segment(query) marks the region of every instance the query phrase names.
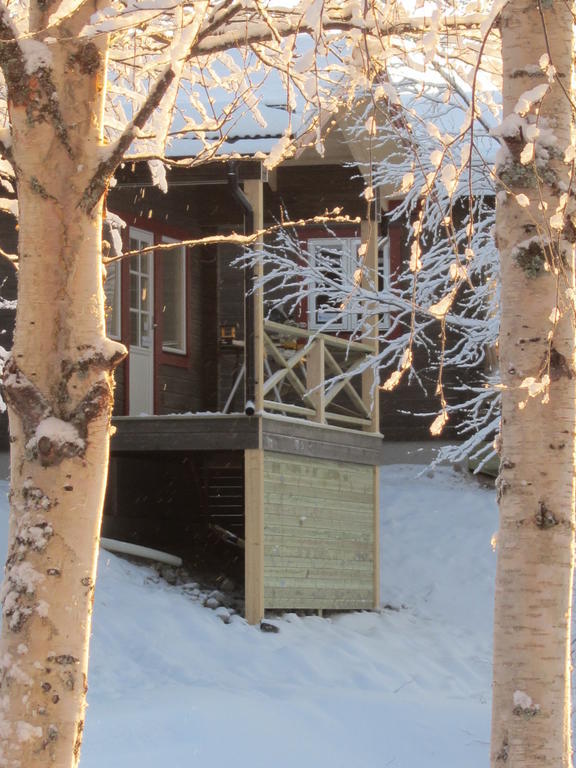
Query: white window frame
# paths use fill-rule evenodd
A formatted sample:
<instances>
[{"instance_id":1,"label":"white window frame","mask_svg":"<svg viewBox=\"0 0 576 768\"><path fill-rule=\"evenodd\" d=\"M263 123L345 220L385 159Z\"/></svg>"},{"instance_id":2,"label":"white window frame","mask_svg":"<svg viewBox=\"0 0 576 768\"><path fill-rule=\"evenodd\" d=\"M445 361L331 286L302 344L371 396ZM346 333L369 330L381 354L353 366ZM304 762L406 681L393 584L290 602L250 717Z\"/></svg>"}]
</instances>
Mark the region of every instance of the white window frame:
<instances>
[{"instance_id":1,"label":"white window frame","mask_svg":"<svg viewBox=\"0 0 576 768\"><path fill-rule=\"evenodd\" d=\"M106 267L106 279L104 287L106 314L106 330L107 336L113 339L120 340L122 329L122 276L121 261L116 261ZM106 285L112 276L112 272L116 273L112 296L112 300L110 303L108 294L106 291ZM111 323L114 316L116 321L113 328Z\"/></svg>"},{"instance_id":2,"label":"white window frame","mask_svg":"<svg viewBox=\"0 0 576 768\"><path fill-rule=\"evenodd\" d=\"M154 333L155 329L154 316L155 305L154 292L154 268L155 264L154 251L150 251L135 257L131 257L129 263L129 291L131 291L132 275L137 274L140 287L140 275L144 274L148 281L148 290L150 294L149 309L141 309L141 297L137 308L133 307L131 295L129 295L128 304L129 326L129 344L131 348L146 350L154 351ZM130 247L132 251L131 240L139 241L138 248L154 247L154 236L152 232L134 227L129 227L129 235ZM149 316L148 343L141 346L143 336L140 323L142 314ZM138 345L132 342L132 314L137 313L138 321ZM141 273L140 268L134 266L133 258L147 258L148 273Z\"/></svg>"},{"instance_id":3,"label":"white window frame","mask_svg":"<svg viewBox=\"0 0 576 768\"><path fill-rule=\"evenodd\" d=\"M388 235L379 242L378 257L378 284L380 281L380 276L382 276L384 287L390 288L390 240ZM389 329L391 325L391 308L389 304L384 304L381 309L379 321L379 328L385 330Z\"/></svg>"},{"instance_id":4,"label":"white window frame","mask_svg":"<svg viewBox=\"0 0 576 768\"><path fill-rule=\"evenodd\" d=\"M308 327L312 330L341 331L350 332L355 329L358 315L351 309L336 309L322 310L317 307L317 298L323 294L321 282L312 278L308 304ZM358 265L358 250L361 244L361 239L356 237L350 238L329 238L312 238L308 240L307 248L310 260L310 266L314 269L316 265L316 253L324 249L328 250L341 250L342 256L343 283L352 286L354 273Z\"/></svg>"},{"instance_id":5,"label":"white window frame","mask_svg":"<svg viewBox=\"0 0 576 768\"><path fill-rule=\"evenodd\" d=\"M186 301L186 246L181 246L165 253L160 257L163 259L178 259L180 268L180 279L179 283L181 294L180 299L181 311L179 321L182 343L181 347L168 346L164 344L164 339L162 339L162 352L170 354L174 354L183 356L187 354L187 325L186 318L187 314ZM160 287L162 303L164 301L164 269L162 269L162 286ZM178 243L178 240L166 237L162 237L162 243ZM164 327L162 323L162 336L164 336ZM164 312L164 302L161 310Z\"/></svg>"}]
</instances>

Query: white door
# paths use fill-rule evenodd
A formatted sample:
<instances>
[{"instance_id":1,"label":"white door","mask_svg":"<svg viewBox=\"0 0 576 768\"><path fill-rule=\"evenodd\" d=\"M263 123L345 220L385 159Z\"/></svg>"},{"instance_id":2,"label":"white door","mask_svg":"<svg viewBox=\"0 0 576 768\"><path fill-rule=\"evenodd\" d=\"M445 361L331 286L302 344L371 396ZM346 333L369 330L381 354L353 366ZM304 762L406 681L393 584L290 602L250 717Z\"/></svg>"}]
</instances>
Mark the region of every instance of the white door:
<instances>
[{"instance_id":1,"label":"white door","mask_svg":"<svg viewBox=\"0 0 576 768\"><path fill-rule=\"evenodd\" d=\"M130 306L129 395L129 415L154 414L154 333L153 312L154 308L153 293L153 252L130 258ZM130 250L136 250L154 244L153 234L139 229L130 228Z\"/></svg>"}]
</instances>

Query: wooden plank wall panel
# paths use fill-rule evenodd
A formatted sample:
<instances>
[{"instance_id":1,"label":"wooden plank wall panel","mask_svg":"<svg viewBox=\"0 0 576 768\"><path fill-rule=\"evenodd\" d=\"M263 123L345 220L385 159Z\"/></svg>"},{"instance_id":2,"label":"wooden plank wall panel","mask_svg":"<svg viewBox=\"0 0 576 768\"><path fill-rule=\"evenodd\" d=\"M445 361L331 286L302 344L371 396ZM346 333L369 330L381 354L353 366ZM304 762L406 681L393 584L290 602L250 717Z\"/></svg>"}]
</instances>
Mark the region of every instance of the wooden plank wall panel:
<instances>
[{"instance_id":1,"label":"wooden plank wall panel","mask_svg":"<svg viewBox=\"0 0 576 768\"><path fill-rule=\"evenodd\" d=\"M264 559L263 542L265 541L263 516L264 504L264 454L261 449L244 451L245 491L245 617L249 624L256 624L263 618L265 609L263 575L264 571Z\"/></svg>"},{"instance_id":2,"label":"wooden plank wall panel","mask_svg":"<svg viewBox=\"0 0 576 768\"><path fill-rule=\"evenodd\" d=\"M266 609L373 609L375 602L374 554L375 508L373 467L369 466L269 452L264 453L264 601Z\"/></svg>"}]
</instances>

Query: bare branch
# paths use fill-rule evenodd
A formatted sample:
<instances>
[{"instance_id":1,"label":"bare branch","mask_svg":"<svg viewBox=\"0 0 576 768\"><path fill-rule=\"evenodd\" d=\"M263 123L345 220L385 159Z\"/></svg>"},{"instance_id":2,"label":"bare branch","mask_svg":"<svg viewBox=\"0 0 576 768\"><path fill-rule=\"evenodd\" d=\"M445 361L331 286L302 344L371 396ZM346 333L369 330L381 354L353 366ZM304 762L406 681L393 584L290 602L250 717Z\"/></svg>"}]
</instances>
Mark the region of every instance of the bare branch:
<instances>
[{"instance_id":1,"label":"bare branch","mask_svg":"<svg viewBox=\"0 0 576 768\"><path fill-rule=\"evenodd\" d=\"M230 244L247 247L257 242L259 238L287 228L297 228L311 225L330 224L359 224L361 220L357 217L351 217L339 214L339 208L322 215L308 218L281 222L246 235L239 234L234 232L228 235L217 235L171 243L160 243L135 250L128 251L119 256L103 260L106 265L112 263L139 255L153 252L158 253L166 252L183 247L192 248L210 245Z\"/></svg>"}]
</instances>

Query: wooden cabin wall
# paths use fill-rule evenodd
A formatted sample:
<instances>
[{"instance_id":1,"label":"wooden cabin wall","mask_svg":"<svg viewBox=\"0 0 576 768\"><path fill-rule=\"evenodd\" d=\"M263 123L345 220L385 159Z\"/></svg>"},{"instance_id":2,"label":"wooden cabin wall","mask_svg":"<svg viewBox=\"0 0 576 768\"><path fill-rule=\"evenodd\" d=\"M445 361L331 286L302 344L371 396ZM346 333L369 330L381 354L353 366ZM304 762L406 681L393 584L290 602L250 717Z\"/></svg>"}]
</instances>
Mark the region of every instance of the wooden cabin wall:
<instances>
[{"instance_id":1,"label":"wooden cabin wall","mask_svg":"<svg viewBox=\"0 0 576 768\"><path fill-rule=\"evenodd\" d=\"M323 214L336 208L342 208L342 213L354 217L367 217L367 204L362 195L364 187L356 169L339 165L318 165L316 166L282 166L277 171L275 191L267 191L265 208L267 220L277 221L281 212L286 211L288 217L293 219L310 217Z\"/></svg>"},{"instance_id":2,"label":"wooden cabin wall","mask_svg":"<svg viewBox=\"0 0 576 768\"><path fill-rule=\"evenodd\" d=\"M170 552L182 556L189 565L203 568L218 569L238 580L243 579L243 556L241 550L224 542L220 530L225 530L242 539L244 535L244 468L242 451L217 450L206 452L193 451L116 453L112 454L103 522L102 535Z\"/></svg>"},{"instance_id":3,"label":"wooden cabin wall","mask_svg":"<svg viewBox=\"0 0 576 768\"><path fill-rule=\"evenodd\" d=\"M156 413L161 414L202 411L204 409L203 394L204 379L203 374L204 331L202 298L203 294L201 252L187 253L186 288L187 356L181 356L174 354L160 353L156 374Z\"/></svg>"},{"instance_id":4,"label":"wooden cabin wall","mask_svg":"<svg viewBox=\"0 0 576 768\"><path fill-rule=\"evenodd\" d=\"M217 326L218 330L224 324L236 326L237 341L243 342L245 338L244 329L244 299L245 295L244 280L244 270L231 264L238 255L238 249L228 245L219 245L217 256L217 288L218 292L217 313ZM218 359L218 411L223 409L236 379L244 362L244 346L219 344ZM244 410L244 382L241 382L229 412L239 412Z\"/></svg>"},{"instance_id":5,"label":"wooden cabin wall","mask_svg":"<svg viewBox=\"0 0 576 768\"><path fill-rule=\"evenodd\" d=\"M372 609L376 601L375 575L377 556L374 468L370 466L265 451L264 458L264 604L266 609Z\"/></svg>"},{"instance_id":6,"label":"wooden cabin wall","mask_svg":"<svg viewBox=\"0 0 576 768\"><path fill-rule=\"evenodd\" d=\"M126 363L125 361L115 368L114 377L115 384L114 393L113 416L122 416L126 414L126 406L125 402L126 394Z\"/></svg>"},{"instance_id":7,"label":"wooden cabin wall","mask_svg":"<svg viewBox=\"0 0 576 768\"><path fill-rule=\"evenodd\" d=\"M199 280L201 288L201 295L200 299L201 307L202 345L201 359L199 363L202 373L202 394L203 410L214 412L219 411L218 372L219 351L218 298L218 275L217 270L218 250L215 246L203 250L200 257L200 273Z\"/></svg>"},{"instance_id":8,"label":"wooden cabin wall","mask_svg":"<svg viewBox=\"0 0 576 768\"><path fill-rule=\"evenodd\" d=\"M162 351L158 343L155 358L155 413L164 414L218 410L218 370L217 263L215 249L191 249L187 256L186 290L187 355L179 355ZM153 233L157 242L164 236L176 239L190 239L213 233L224 227L230 218L238 230L239 213L230 204L230 194L222 168L202 172L202 180L206 176L207 187L199 183L198 174L184 169L174 169L168 173L169 189L167 195L151 186L147 169L141 164L123 170L118 185L110 195L109 204L128 224ZM128 413L126 389L129 373L125 362L117 373L115 416ZM164 256L155 255L156 295L159 290ZM156 316L162 313L157 303Z\"/></svg>"}]
</instances>

